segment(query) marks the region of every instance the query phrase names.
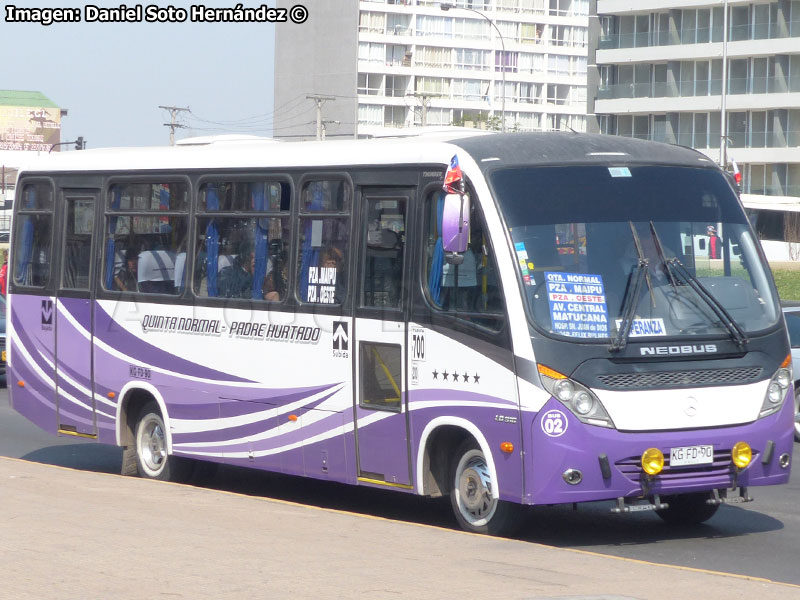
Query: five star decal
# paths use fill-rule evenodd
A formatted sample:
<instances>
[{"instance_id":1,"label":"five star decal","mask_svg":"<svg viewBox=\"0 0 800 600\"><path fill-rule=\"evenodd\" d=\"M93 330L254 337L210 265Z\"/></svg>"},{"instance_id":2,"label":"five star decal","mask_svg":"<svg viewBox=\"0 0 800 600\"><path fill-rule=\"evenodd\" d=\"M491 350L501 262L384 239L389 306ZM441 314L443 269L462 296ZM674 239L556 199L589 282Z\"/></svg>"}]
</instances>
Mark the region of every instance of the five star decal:
<instances>
[{"instance_id":1,"label":"five star decal","mask_svg":"<svg viewBox=\"0 0 800 600\"><path fill-rule=\"evenodd\" d=\"M435 369L431 372L433 380L444 381L455 383L470 384L479 384L481 377L476 372L474 375L470 375L467 371L460 373L456 370L448 371L450 370L445 369L441 371Z\"/></svg>"}]
</instances>

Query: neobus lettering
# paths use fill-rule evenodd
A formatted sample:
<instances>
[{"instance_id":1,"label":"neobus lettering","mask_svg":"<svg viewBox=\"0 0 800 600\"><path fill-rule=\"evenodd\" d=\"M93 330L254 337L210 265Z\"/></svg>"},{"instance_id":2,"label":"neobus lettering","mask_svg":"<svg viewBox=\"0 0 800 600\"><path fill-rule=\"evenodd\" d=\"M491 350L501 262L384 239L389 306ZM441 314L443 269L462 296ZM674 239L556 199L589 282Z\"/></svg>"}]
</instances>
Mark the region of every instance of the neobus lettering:
<instances>
[{"instance_id":1,"label":"neobus lettering","mask_svg":"<svg viewBox=\"0 0 800 600\"><path fill-rule=\"evenodd\" d=\"M716 344L707 344L703 345L666 346L654 347L643 347L639 349L642 356L653 355L657 355L662 356L667 355L688 354L711 353L717 352L717 348Z\"/></svg>"}]
</instances>

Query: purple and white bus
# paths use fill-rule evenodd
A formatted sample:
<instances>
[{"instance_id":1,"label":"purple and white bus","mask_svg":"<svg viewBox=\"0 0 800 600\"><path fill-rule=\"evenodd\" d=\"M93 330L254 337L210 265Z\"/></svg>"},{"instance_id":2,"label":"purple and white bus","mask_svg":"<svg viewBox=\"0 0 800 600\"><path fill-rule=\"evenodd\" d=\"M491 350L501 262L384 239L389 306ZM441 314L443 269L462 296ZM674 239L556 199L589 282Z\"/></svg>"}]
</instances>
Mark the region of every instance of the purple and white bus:
<instances>
[{"instance_id":1,"label":"purple and white bus","mask_svg":"<svg viewBox=\"0 0 800 600\"><path fill-rule=\"evenodd\" d=\"M684 148L608 136L549 134L422 135L407 139L296 143L208 140L162 148L95 150L53 155L20 173L14 209L8 323L8 378L13 408L48 432L89 438L124 447L123 472L158 479L182 479L202 460L430 496L449 495L459 525L475 532L500 533L516 524L520 506L610 500L613 511L654 510L668 522L701 522L711 517L721 503L750 501L752 487L788 482L794 420L790 350L774 284L740 202L721 171L701 154ZM698 252L712 228L722 243L721 258Z\"/></svg>"}]
</instances>

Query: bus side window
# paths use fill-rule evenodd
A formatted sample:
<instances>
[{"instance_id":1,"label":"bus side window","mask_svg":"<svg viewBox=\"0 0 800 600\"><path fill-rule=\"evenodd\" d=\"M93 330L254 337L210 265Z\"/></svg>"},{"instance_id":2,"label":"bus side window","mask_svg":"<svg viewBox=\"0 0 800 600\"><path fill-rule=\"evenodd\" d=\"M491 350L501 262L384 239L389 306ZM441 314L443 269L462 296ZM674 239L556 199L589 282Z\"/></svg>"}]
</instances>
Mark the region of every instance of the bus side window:
<instances>
[{"instance_id":1,"label":"bus side window","mask_svg":"<svg viewBox=\"0 0 800 600\"><path fill-rule=\"evenodd\" d=\"M200 297L236 298L254 300L282 301L285 297L287 269L285 252L279 251L289 243L288 216L290 205L291 190L287 181L252 180L236 179L224 181L216 180L201 183L199 191L198 214L196 218L197 243L193 279L194 292Z\"/></svg>"},{"instance_id":2,"label":"bus side window","mask_svg":"<svg viewBox=\"0 0 800 600\"><path fill-rule=\"evenodd\" d=\"M185 181L168 182L141 182L112 184L107 192L104 227L105 234L104 245L105 254L101 268L103 287L109 290L176 295L182 292L184 285L182 272L176 282L176 264L180 264L179 257L186 252L188 221L189 187Z\"/></svg>"},{"instance_id":3,"label":"bus side window","mask_svg":"<svg viewBox=\"0 0 800 600\"><path fill-rule=\"evenodd\" d=\"M44 287L48 284L50 276L52 229L53 225L53 191L49 184L36 183L24 185L21 197L18 201L20 206L14 223L15 229L12 274L14 283L21 286Z\"/></svg>"},{"instance_id":4,"label":"bus side window","mask_svg":"<svg viewBox=\"0 0 800 600\"><path fill-rule=\"evenodd\" d=\"M472 202L470 220L471 226L469 244L462 263L458 268L445 261L441 238L441 226L443 193L437 192L430 195L426 202L426 219L427 229L425 254L428 297L432 304L441 311L457 314L461 318L498 330L502 324L504 305L494 254L489 241L486 227L476 202Z\"/></svg>"},{"instance_id":5,"label":"bus side window","mask_svg":"<svg viewBox=\"0 0 800 600\"><path fill-rule=\"evenodd\" d=\"M341 305L346 301L348 277L348 258L347 251L350 246L350 221L349 217L351 190L344 180L329 180L309 181L304 185L301 196L297 269L297 293L300 301L304 303L327 305Z\"/></svg>"},{"instance_id":6,"label":"bus side window","mask_svg":"<svg viewBox=\"0 0 800 600\"><path fill-rule=\"evenodd\" d=\"M367 199L367 212L365 242L365 263L362 306L380 308L400 308L402 293L403 264L405 240L405 226L406 198L400 197L394 198L379 197Z\"/></svg>"}]
</instances>

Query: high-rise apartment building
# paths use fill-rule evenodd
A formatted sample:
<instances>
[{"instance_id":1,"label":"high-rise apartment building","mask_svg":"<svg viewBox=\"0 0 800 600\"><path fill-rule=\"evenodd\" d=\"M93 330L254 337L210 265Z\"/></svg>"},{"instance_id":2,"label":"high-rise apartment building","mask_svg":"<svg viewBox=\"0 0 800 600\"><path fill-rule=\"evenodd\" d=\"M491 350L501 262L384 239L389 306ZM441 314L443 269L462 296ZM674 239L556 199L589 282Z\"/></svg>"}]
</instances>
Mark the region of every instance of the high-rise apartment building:
<instances>
[{"instance_id":1,"label":"high-rise apartment building","mask_svg":"<svg viewBox=\"0 0 800 600\"><path fill-rule=\"evenodd\" d=\"M384 134L398 127L459 125L508 131L563 130L585 131L588 0L460 0L450 3L433 0L367 0L340 2L313 0L304 3L309 11L309 20L299 27L286 24L276 27L275 102L275 137L315 138L318 124L326 136L361 137Z\"/></svg>"},{"instance_id":2,"label":"high-rise apartment building","mask_svg":"<svg viewBox=\"0 0 800 600\"><path fill-rule=\"evenodd\" d=\"M800 0L747 1L719 0L593 0L590 10L589 95L589 130L692 146L721 164L736 161L743 176L743 200L746 206L765 210L753 219L763 239L800 242L800 112Z\"/></svg>"}]
</instances>

